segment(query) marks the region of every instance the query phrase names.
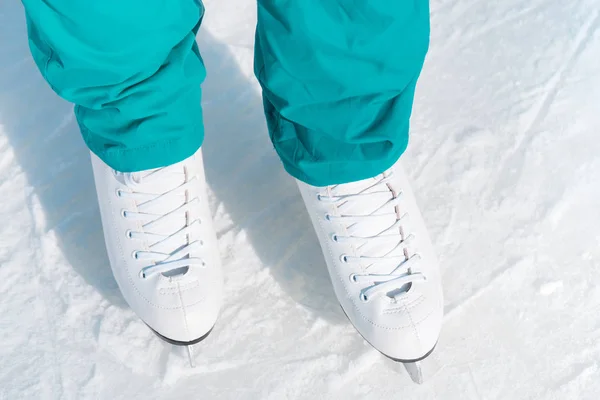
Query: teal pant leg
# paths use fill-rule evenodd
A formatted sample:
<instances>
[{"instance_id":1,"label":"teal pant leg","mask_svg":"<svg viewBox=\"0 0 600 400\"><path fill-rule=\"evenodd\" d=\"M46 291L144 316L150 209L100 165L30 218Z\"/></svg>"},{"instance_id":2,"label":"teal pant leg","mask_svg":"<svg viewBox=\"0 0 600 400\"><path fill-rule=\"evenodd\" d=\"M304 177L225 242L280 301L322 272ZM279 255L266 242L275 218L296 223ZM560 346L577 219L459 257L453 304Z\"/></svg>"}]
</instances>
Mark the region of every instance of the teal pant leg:
<instances>
[{"instance_id":1,"label":"teal pant leg","mask_svg":"<svg viewBox=\"0 0 600 400\"><path fill-rule=\"evenodd\" d=\"M195 33L200 24L203 8L199 0L110 0L92 1L70 0L22 0L26 10L30 47L36 63L46 80L59 95L75 104L76 117L85 141L91 150L114 169L128 172L164 166L180 161L194 153L201 145L203 138L200 85L205 76L205 70L195 42Z\"/></svg>"},{"instance_id":2,"label":"teal pant leg","mask_svg":"<svg viewBox=\"0 0 600 400\"><path fill-rule=\"evenodd\" d=\"M405 150L408 142L409 122L416 83L428 48L429 38L429 0L258 0L258 24L256 38L255 72L263 90L264 105L271 139L287 171L300 180L319 186L349 182L377 175L393 165Z\"/></svg>"}]
</instances>

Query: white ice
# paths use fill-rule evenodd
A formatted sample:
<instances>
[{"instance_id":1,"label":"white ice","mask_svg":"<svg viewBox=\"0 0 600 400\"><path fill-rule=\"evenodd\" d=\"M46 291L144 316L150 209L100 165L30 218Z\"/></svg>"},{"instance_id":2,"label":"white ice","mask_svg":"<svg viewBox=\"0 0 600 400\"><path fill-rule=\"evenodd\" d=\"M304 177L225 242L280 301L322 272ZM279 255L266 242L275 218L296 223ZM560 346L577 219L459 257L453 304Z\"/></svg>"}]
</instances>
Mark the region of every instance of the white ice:
<instances>
[{"instance_id":1,"label":"white ice","mask_svg":"<svg viewBox=\"0 0 600 400\"><path fill-rule=\"evenodd\" d=\"M87 150L80 138L70 105L60 99L44 84L29 55L22 7L17 0L0 1L0 399L286 399L595 400L600 398L600 5L597 0L432 0L432 47L417 91L411 143L405 162L442 263L446 302L445 324L437 350L424 364L426 384L414 386L406 372L371 349L348 323L333 294L320 250L294 183L283 170L266 134L258 87L252 76L252 45L256 13L254 0L211 0L199 40L209 71L204 100L207 136L205 145L208 179L226 275L227 297L223 314L212 335L194 350L197 367L190 369L186 351L160 342L125 304L112 277L105 252Z\"/></svg>"}]
</instances>

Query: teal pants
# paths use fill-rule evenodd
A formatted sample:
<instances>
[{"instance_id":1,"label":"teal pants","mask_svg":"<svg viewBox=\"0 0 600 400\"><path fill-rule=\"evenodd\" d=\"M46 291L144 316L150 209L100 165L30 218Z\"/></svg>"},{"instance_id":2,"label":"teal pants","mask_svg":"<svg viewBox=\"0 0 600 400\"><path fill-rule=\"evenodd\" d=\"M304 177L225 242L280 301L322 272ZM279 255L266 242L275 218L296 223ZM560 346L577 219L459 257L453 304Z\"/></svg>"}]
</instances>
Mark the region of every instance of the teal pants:
<instances>
[{"instance_id":1,"label":"teal pants","mask_svg":"<svg viewBox=\"0 0 600 400\"><path fill-rule=\"evenodd\" d=\"M262 87L265 113L272 142L286 169L294 177L316 186L344 183L376 175L391 166L406 149L415 86L428 48L429 32L429 0L258 0L258 23L256 33L255 72ZM26 10L30 47L36 63L46 80L59 95L75 104L75 112L84 140L91 150L115 170L129 172L169 165L190 156L201 146L204 136L201 103L201 85L207 73L194 38L205 12L199 0L112 0L92 1L70 0L22 0Z\"/></svg>"}]
</instances>

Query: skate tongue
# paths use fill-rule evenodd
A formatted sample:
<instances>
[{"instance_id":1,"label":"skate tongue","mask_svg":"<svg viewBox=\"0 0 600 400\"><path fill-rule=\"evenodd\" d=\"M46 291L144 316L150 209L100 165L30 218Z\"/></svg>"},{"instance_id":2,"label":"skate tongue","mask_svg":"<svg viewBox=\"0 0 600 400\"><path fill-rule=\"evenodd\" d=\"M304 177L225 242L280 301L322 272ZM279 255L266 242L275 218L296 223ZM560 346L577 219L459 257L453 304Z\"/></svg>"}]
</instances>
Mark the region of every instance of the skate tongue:
<instances>
[{"instance_id":1,"label":"skate tongue","mask_svg":"<svg viewBox=\"0 0 600 400\"><path fill-rule=\"evenodd\" d=\"M180 173L173 172L169 174L163 174L158 178L154 179L154 176L158 174L161 169L155 169L132 173L129 174L129 181L125 183L133 189L133 190L147 193L160 194L167 192L176 188L185 182L185 172L183 168L179 168L181 169ZM174 171L173 167L168 167Z\"/></svg>"},{"instance_id":2,"label":"skate tongue","mask_svg":"<svg viewBox=\"0 0 600 400\"><path fill-rule=\"evenodd\" d=\"M396 207L392 204L384 205L394 199L394 194L387 184L380 183L382 176L340 185L332 188L332 194L336 196L352 196L338 203L338 209L341 216L370 216L366 218L359 219L347 226L348 233L352 236L365 238L379 235L385 231L384 235L394 235L400 231L386 231L397 221ZM402 238L398 234L397 239L367 241L356 249L359 254L368 257L381 257L403 255L403 250L398 244ZM371 274L389 274L398 266L398 259L376 261L371 265L364 263Z\"/></svg>"}]
</instances>

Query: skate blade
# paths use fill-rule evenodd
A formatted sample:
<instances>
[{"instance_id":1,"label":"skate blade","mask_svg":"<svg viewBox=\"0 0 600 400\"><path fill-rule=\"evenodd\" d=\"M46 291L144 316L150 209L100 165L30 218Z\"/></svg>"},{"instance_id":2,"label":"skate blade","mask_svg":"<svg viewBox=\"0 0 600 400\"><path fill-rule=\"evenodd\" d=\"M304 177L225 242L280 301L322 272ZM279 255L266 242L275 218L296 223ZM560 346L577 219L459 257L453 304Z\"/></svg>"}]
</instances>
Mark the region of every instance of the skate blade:
<instances>
[{"instance_id":1,"label":"skate blade","mask_svg":"<svg viewBox=\"0 0 600 400\"><path fill-rule=\"evenodd\" d=\"M195 368L196 366L195 361L193 355L193 345L189 345L185 347L187 347L187 351L190 365L191 368Z\"/></svg>"},{"instance_id":2,"label":"skate blade","mask_svg":"<svg viewBox=\"0 0 600 400\"><path fill-rule=\"evenodd\" d=\"M412 362L408 363L403 363L404 367L406 370L408 374L414 383L419 384L423 384L424 382L423 372L421 366L420 362Z\"/></svg>"},{"instance_id":3,"label":"skate blade","mask_svg":"<svg viewBox=\"0 0 600 400\"><path fill-rule=\"evenodd\" d=\"M391 368L400 372L404 368L413 382L419 385L425 383L425 376L422 363L429 354L427 356L419 358L418 360L401 360L390 357L382 353L382 354L390 363Z\"/></svg>"},{"instance_id":4,"label":"skate blade","mask_svg":"<svg viewBox=\"0 0 600 400\"><path fill-rule=\"evenodd\" d=\"M186 349L188 356L189 363L191 368L195 368L196 366L193 349L193 345L197 344L206 339L212 331L214 327L209 330L206 334L199 338L188 342L176 341L163 336L147 325L152 332L163 341L172 345L182 347L186 347Z\"/></svg>"},{"instance_id":5,"label":"skate blade","mask_svg":"<svg viewBox=\"0 0 600 400\"><path fill-rule=\"evenodd\" d=\"M413 382L420 385L433 378L444 368L440 365L440 361L434 353L432 356L433 349L426 355L416 360L401 360L392 358L384 354L391 366L401 374L404 369Z\"/></svg>"}]
</instances>

